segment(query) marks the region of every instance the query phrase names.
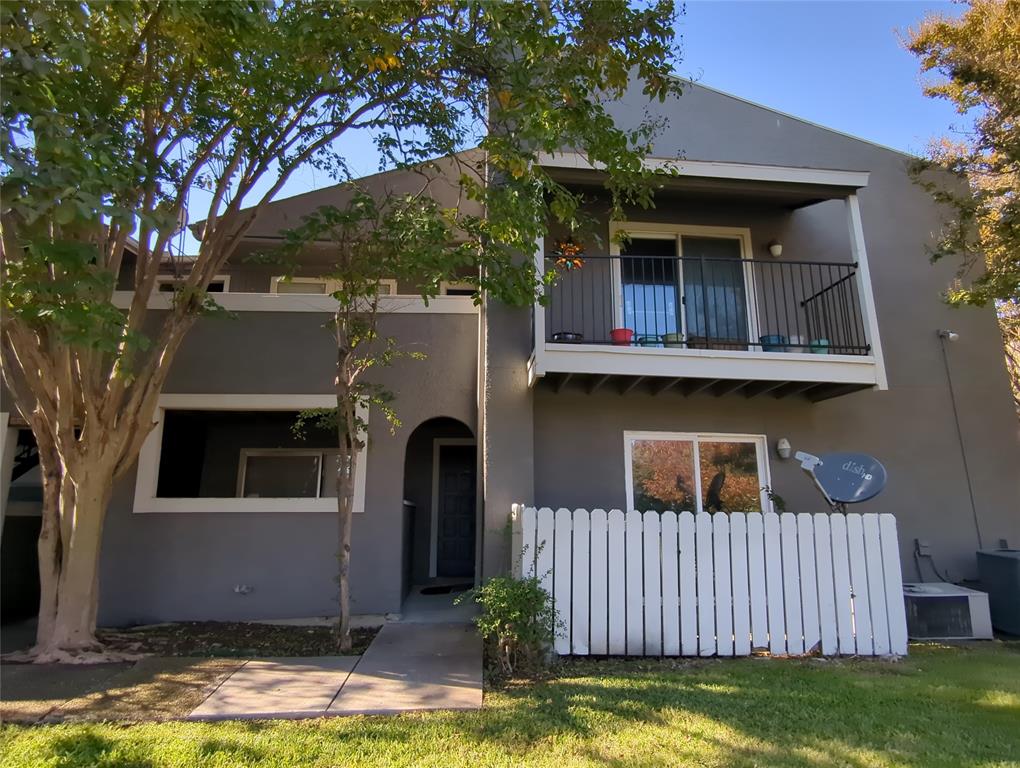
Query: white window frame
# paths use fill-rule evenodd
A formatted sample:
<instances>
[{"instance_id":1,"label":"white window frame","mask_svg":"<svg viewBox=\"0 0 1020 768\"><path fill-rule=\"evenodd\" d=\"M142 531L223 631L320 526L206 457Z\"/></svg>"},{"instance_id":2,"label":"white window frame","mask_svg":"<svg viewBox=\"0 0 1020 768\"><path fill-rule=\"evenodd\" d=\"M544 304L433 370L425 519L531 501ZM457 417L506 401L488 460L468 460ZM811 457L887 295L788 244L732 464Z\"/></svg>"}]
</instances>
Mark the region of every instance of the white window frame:
<instances>
[{"instance_id":1,"label":"white window frame","mask_svg":"<svg viewBox=\"0 0 1020 768\"><path fill-rule=\"evenodd\" d=\"M452 289L457 290L466 290L477 291L477 286L468 282L458 281L440 281L440 295L451 295L447 292Z\"/></svg>"},{"instance_id":2,"label":"white window frame","mask_svg":"<svg viewBox=\"0 0 1020 768\"><path fill-rule=\"evenodd\" d=\"M333 408L337 403L334 395L284 394L165 394L160 397L155 417L155 426L146 439L139 455L133 510L136 514L159 513L337 513L336 497L298 498L248 498L228 497L174 498L156 496L164 419L166 410L295 411L317 408ZM356 466L353 513L363 513L365 509L368 451L363 451ZM364 409L359 415L367 425L369 413ZM318 449L311 452L325 453L328 449Z\"/></svg>"},{"instance_id":3,"label":"white window frame","mask_svg":"<svg viewBox=\"0 0 1020 768\"><path fill-rule=\"evenodd\" d=\"M159 275L156 279L156 292L159 292L159 285L171 284L186 281L189 275L183 275L179 276L173 275ZM230 293L230 275L222 274L224 275L215 275L210 282L223 282L223 289L222 293Z\"/></svg>"},{"instance_id":4,"label":"white window frame","mask_svg":"<svg viewBox=\"0 0 1020 768\"><path fill-rule=\"evenodd\" d=\"M714 442L748 443L755 444L759 478L762 488L771 486L767 436L758 434L701 432L625 431L624 436L624 455L627 510L634 510L633 475L633 441L687 441L693 443L693 450L696 509L690 511L697 513L702 511L703 499L701 484L699 441ZM772 511L772 503L765 490L759 490L762 512ZM673 510L679 512L685 510Z\"/></svg>"},{"instance_id":5,"label":"white window frame","mask_svg":"<svg viewBox=\"0 0 1020 768\"><path fill-rule=\"evenodd\" d=\"M610 234L610 251L614 291L617 298L616 327L624 327L624 309L622 274L620 258L621 250L618 235L624 233L642 239L674 240L677 258L683 257L682 237L703 237L735 240L740 244L748 329L748 347L752 350L759 337L759 322L757 309L756 286L751 264L753 257L752 237L750 228L638 222L612 221L609 226ZM686 307L682 300L684 288L683 261L678 261L677 278L679 330L684 340L688 339Z\"/></svg>"},{"instance_id":6,"label":"white window frame","mask_svg":"<svg viewBox=\"0 0 1020 768\"><path fill-rule=\"evenodd\" d=\"M339 285L338 281L325 277L303 276L294 276L289 278L285 276L274 276L271 278L270 293L280 295L291 295L328 296L336 291ZM305 294L296 293L288 294L280 294L278 287L280 283L305 284L324 284L324 291L321 295L317 293ZM385 278L377 281L379 285L387 285L391 291L380 296L397 296L397 279Z\"/></svg>"},{"instance_id":7,"label":"white window frame","mask_svg":"<svg viewBox=\"0 0 1020 768\"><path fill-rule=\"evenodd\" d=\"M241 498L246 498L243 494L247 468L247 458L252 457L273 457L313 456L317 458L317 471L319 479L316 486L316 498L321 498L322 472L322 460L324 455L330 452L330 449L280 448L242 448L239 455L237 475L237 488L236 497Z\"/></svg>"}]
</instances>

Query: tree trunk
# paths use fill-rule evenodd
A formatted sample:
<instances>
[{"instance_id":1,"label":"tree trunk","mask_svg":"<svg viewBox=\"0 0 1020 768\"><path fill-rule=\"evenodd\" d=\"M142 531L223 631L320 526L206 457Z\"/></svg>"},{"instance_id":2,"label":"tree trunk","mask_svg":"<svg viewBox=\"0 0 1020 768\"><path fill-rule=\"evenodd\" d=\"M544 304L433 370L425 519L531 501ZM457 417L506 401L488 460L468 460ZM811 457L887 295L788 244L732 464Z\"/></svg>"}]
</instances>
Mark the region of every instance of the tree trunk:
<instances>
[{"instance_id":1,"label":"tree trunk","mask_svg":"<svg viewBox=\"0 0 1020 768\"><path fill-rule=\"evenodd\" d=\"M41 528L37 545L40 588L40 597L36 641L37 646L45 645L52 634L56 618L59 582L62 559L61 525L60 520L62 474L59 457L55 444L42 429L36 429L36 435L42 481L43 498Z\"/></svg>"},{"instance_id":2,"label":"tree trunk","mask_svg":"<svg viewBox=\"0 0 1020 768\"><path fill-rule=\"evenodd\" d=\"M76 654L100 649L95 636L99 556L103 524L113 485L113 469L85 461L81 469L82 478L74 484L73 521L63 554L55 615L47 636L43 636L41 625L36 661L72 660Z\"/></svg>"},{"instance_id":3,"label":"tree trunk","mask_svg":"<svg viewBox=\"0 0 1020 768\"><path fill-rule=\"evenodd\" d=\"M340 478L338 482L338 506L339 514L338 537L339 552L338 557L339 592L339 602L338 645L341 653L350 653L352 646L352 640L350 632L350 599L349 576L353 514L352 504L354 471L357 458L356 451L350 451L350 470L346 471L343 467L344 460L341 456Z\"/></svg>"},{"instance_id":4,"label":"tree trunk","mask_svg":"<svg viewBox=\"0 0 1020 768\"><path fill-rule=\"evenodd\" d=\"M349 576L353 514L354 481L358 456L356 439L357 426L347 424L346 414L355 411L351 402L352 392L345 385L337 384L339 435L339 455L336 484L338 508L338 580L339 584L338 621L338 646L341 653L349 653L352 647L350 631L350 599Z\"/></svg>"}]
</instances>

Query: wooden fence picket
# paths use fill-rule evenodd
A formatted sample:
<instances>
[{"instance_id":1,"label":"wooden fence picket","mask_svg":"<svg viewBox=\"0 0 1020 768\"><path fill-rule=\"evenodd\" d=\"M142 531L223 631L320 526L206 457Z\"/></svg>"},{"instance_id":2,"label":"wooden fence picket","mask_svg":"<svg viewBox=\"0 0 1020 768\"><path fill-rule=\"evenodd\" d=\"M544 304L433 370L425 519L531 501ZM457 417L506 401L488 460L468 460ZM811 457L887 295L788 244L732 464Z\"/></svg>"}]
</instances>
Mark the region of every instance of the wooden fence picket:
<instances>
[{"instance_id":1,"label":"wooden fence picket","mask_svg":"<svg viewBox=\"0 0 1020 768\"><path fill-rule=\"evenodd\" d=\"M589 565L591 546L589 513L585 510L577 509L573 515L572 558L572 573L571 652L576 655L587 655L589 651L589 594L591 581Z\"/></svg>"},{"instance_id":2,"label":"wooden fence picket","mask_svg":"<svg viewBox=\"0 0 1020 768\"><path fill-rule=\"evenodd\" d=\"M750 655L751 650L750 604L748 576L747 527L747 515L736 514L730 516L730 534L732 582L734 654L740 656Z\"/></svg>"},{"instance_id":3,"label":"wooden fence picket","mask_svg":"<svg viewBox=\"0 0 1020 768\"><path fill-rule=\"evenodd\" d=\"M784 599L780 517L776 514L769 512L764 515L764 555L766 575L766 600L769 634L769 651L773 656L787 653Z\"/></svg>"},{"instance_id":4,"label":"wooden fence picket","mask_svg":"<svg viewBox=\"0 0 1020 768\"><path fill-rule=\"evenodd\" d=\"M645 512L643 519L643 533L644 583L643 601L644 611L644 654L650 656L662 655L662 607L661 584L661 558L660 517L658 512Z\"/></svg>"},{"instance_id":5,"label":"wooden fence picket","mask_svg":"<svg viewBox=\"0 0 1020 768\"><path fill-rule=\"evenodd\" d=\"M864 542L863 523L860 513L848 513L846 517L851 583L851 594L853 609L854 634L858 655L871 655L875 652L872 635L871 615Z\"/></svg>"},{"instance_id":6,"label":"wooden fence picket","mask_svg":"<svg viewBox=\"0 0 1020 768\"><path fill-rule=\"evenodd\" d=\"M833 655L838 653L837 627L834 586L831 535L829 515L822 513L816 513L813 520L819 611L819 622L821 638L821 652L825 655Z\"/></svg>"},{"instance_id":7,"label":"wooden fence picket","mask_svg":"<svg viewBox=\"0 0 1020 768\"><path fill-rule=\"evenodd\" d=\"M886 606L886 599L882 561L879 520L876 515L865 515L862 520L864 536L865 554L865 563L868 579L869 601L871 612L874 655L888 655L890 651L889 628Z\"/></svg>"},{"instance_id":8,"label":"wooden fence picket","mask_svg":"<svg viewBox=\"0 0 1020 768\"><path fill-rule=\"evenodd\" d=\"M561 624L557 628L554 643L555 651L562 655L570 654L570 647L572 611L571 606L572 516L569 510L560 507L555 514L555 532L553 552L554 561L553 574L553 596L554 606Z\"/></svg>"},{"instance_id":9,"label":"wooden fence picket","mask_svg":"<svg viewBox=\"0 0 1020 768\"><path fill-rule=\"evenodd\" d=\"M608 651L608 619L609 615L608 592L608 521L606 512L601 509L596 509L591 512L590 527L590 540L591 544L590 561L590 652L594 655L606 655Z\"/></svg>"},{"instance_id":10,"label":"wooden fence picket","mask_svg":"<svg viewBox=\"0 0 1020 768\"><path fill-rule=\"evenodd\" d=\"M631 509L626 516L626 646L628 655L644 655L643 568L643 519L641 513Z\"/></svg>"},{"instance_id":11,"label":"wooden fence picket","mask_svg":"<svg viewBox=\"0 0 1020 768\"><path fill-rule=\"evenodd\" d=\"M762 513L749 513L747 517L748 561L748 576L750 599L751 623L751 641L752 649L764 649L768 647L769 639L768 618L766 596L766 575L764 541L764 519Z\"/></svg>"},{"instance_id":12,"label":"wooden fence picket","mask_svg":"<svg viewBox=\"0 0 1020 768\"><path fill-rule=\"evenodd\" d=\"M661 515L661 569L662 591L662 635L663 639L662 654L668 656L676 656L681 654L679 562L678 524L677 515L670 510Z\"/></svg>"},{"instance_id":13,"label":"wooden fence picket","mask_svg":"<svg viewBox=\"0 0 1020 768\"><path fill-rule=\"evenodd\" d=\"M609 655L622 655L626 653L626 593L625 570L625 516L621 510L615 509L608 513L608 604L609 608L608 623L608 635Z\"/></svg>"},{"instance_id":14,"label":"wooden fence picket","mask_svg":"<svg viewBox=\"0 0 1020 768\"><path fill-rule=\"evenodd\" d=\"M818 598L818 584L812 515L805 513L797 514L798 558L800 570L801 601L805 652L813 652L820 649L820 632Z\"/></svg>"},{"instance_id":15,"label":"wooden fence picket","mask_svg":"<svg viewBox=\"0 0 1020 768\"><path fill-rule=\"evenodd\" d=\"M697 581L696 576L696 529L694 515L689 511L683 511L678 516L678 537L679 553L678 576L680 591L680 614L681 654L685 656L698 655Z\"/></svg>"},{"instance_id":16,"label":"wooden fence picket","mask_svg":"<svg viewBox=\"0 0 1020 768\"><path fill-rule=\"evenodd\" d=\"M715 578L715 613L716 635L716 654L723 656L732 656L734 647L732 610L732 597L730 551L730 537L729 514L717 511L713 516L713 558Z\"/></svg>"},{"instance_id":17,"label":"wooden fence picket","mask_svg":"<svg viewBox=\"0 0 1020 768\"><path fill-rule=\"evenodd\" d=\"M709 513L701 512L695 516L695 554L697 574L698 651L699 655L704 656L715 655L716 649L714 579L714 564L712 538L712 519Z\"/></svg>"}]
</instances>

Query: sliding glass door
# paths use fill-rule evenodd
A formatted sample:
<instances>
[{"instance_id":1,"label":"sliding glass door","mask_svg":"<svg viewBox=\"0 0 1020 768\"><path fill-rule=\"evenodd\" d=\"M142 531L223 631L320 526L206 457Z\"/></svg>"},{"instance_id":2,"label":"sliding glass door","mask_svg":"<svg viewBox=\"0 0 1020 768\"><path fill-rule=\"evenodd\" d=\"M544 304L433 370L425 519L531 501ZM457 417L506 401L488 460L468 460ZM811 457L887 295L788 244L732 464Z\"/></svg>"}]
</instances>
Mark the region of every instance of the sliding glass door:
<instances>
[{"instance_id":1,"label":"sliding glass door","mask_svg":"<svg viewBox=\"0 0 1020 768\"><path fill-rule=\"evenodd\" d=\"M735 346L746 348L748 333L747 293L740 240L733 238L687 236L680 237L681 254L683 258L683 289L687 338L689 346Z\"/></svg>"},{"instance_id":2,"label":"sliding glass door","mask_svg":"<svg viewBox=\"0 0 1020 768\"><path fill-rule=\"evenodd\" d=\"M618 279L621 310L617 318L623 327L633 330L635 343L650 346L686 344L689 348L714 348L745 349L753 334L750 326L749 293L742 239L736 236L680 235L633 237L621 246Z\"/></svg>"}]
</instances>

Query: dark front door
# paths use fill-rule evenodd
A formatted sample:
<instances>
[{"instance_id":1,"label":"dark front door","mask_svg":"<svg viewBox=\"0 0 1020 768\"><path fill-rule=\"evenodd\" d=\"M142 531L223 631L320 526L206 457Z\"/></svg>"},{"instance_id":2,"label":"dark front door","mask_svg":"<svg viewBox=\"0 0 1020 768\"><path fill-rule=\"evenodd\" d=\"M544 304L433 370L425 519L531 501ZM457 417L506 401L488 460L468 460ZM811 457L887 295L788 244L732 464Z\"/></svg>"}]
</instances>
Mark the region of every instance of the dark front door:
<instances>
[{"instance_id":1,"label":"dark front door","mask_svg":"<svg viewBox=\"0 0 1020 768\"><path fill-rule=\"evenodd\" d=\"M472 445L441 445L439 449L438 508L437 575L449 577L469 577L474 575L475 555L476 508L476 448Z\"/></svg>"}]
</instances>

